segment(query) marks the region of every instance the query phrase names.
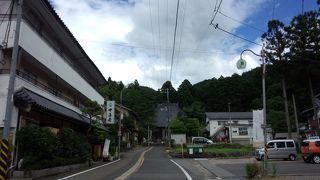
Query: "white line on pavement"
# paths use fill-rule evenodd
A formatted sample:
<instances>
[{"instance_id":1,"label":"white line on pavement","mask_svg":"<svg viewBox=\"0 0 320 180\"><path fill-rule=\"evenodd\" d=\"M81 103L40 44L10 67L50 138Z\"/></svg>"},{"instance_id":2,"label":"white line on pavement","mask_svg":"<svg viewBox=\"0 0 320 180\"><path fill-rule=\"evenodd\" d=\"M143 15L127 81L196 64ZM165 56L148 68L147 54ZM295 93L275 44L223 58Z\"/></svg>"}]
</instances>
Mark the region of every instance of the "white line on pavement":
<instances>
[{"instance_id":1,"label":"white line on pavement","mask_svg":"<svg viewBox=\"0 0 320 180\"><path fill-rule=\"evenodd\" d=\"M121 160L119 159L116 160L111 162L103 165L92 168L78 173L71 175L57 180L63 180L68 179L75 176L88 172L94 170L105 166L110 165L119 161Z\"/></svg>"},{"instance_id":2,"label":"white line on pavement","mask_svg":"<svg viewBox=\"0 0 320 180\"><path fill-rule=\"evenodd\" d=\"M172 162L180 168L187 178L188 180L192 180L191 176L189 175L185 169L173 160L169 160Z\"/></svg>"},{"instance_id":3,"label":"white line on pavement","mask_svg":"<svg viewBox=\"0 0 320 180\"><path fill-rule=\"evenodd\" d=\"M143 152L142 153L139 158L137 162L136 162L134 166L133 166L123 174L115 179L116 180L122 180L126 179L132 174L138 170L142 165L144 161L144 156L146 152L150 151L153 147L150 147L150 148L146 150Z\"/></svg>"}]
</instances>

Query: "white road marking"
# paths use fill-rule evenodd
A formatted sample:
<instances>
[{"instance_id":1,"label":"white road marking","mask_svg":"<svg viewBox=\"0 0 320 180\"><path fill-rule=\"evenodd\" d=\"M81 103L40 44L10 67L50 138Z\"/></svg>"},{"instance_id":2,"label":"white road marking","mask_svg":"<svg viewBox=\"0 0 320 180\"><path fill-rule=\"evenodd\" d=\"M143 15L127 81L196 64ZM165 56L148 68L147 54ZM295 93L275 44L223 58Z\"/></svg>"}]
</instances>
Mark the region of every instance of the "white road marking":
<instances>
[{"instance_id":1,"label":"white road marking","mask_svg":"<svg viewBox=\"0 0 320 180\"><path fill-rule=\"evenodd\" d=\"M185 169L173 160L169 160L172 162L180 168L187 178L188 180L192 180L192 178L191 177Z\"/></svg>"},{"instance_id":2,"label":"white road marking","mask_svg":"<svg viewBox=\"0 0 320 180\"><path fill-rule=\"evenodd\" d=\"M121 160L119 159L116 160L111 162L103 165L99 166L89 169L86 170L72 175L59 179L57 180L63 180L68 179L75 176L88 172L94 170L105 166L110 165L119 161Z\"/></svg>"},{"instance_id":3,"label":"white road marking","mask_svg":"<svg viewBox=\"0 0 320 180\"><path fill-rule=\"evenodd\" d=\"M135 164L134 166L133 166L123 174L115 179L116 180L122 180L126 179L132 174L138 170L142 165L144 161L144 156L146 152L150 151L153 147L150 147L150 148L144 151L140 156L138 160Z\"/></svg>"}]
</instances>

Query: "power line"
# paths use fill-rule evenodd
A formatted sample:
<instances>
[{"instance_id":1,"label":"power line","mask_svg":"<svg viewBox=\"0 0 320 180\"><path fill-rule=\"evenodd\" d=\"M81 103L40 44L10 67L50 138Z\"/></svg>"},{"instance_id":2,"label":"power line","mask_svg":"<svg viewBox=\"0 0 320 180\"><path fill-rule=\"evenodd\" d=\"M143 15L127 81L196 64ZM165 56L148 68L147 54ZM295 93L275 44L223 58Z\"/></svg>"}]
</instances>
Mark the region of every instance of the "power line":
<instances>
[{"instance_id":1,"label":"power line","mask_svg":"<svg viewBox=\"0 0 320 180\"><path fill-rule=\"evenodd\" d=\"M203 35L198 43L196 47L196 50L199 48L204 38L207 36L208 30L212 22L212 19L214 19L217 9L217 5L219 0L217 0L215 6L213 13L210 19L210 23L208 25L205 31L205 33L203 33ZM220 8L222 1L223 0L220 0L219 6L218 9Z\"/></svg>"},{"instance_id":2,"label":"power line","mask_svg":"<svg viewBox=\"0 0 320 180\"><path fill-rule=\"evenodd\" d=\"M220 11L219 10L219 14L221 14L221 15L234 21L246 26L258 31L262 32L266 32L264 31L263 30L253 26L249 24L243 22L227 15L223 13Z\"/></svg>"},{"instance_id":3,"label":"power line","mask_svg":"<svg viewBox=\"0 0 320 180\"><path fill-rule=\"evenodd\" d=\"M180 34L180 38L178 48L178 54L177 59L176 70L177 68L179 63L181 48L182 36L184 28L185 15L187 10L187 2L189 1L185 0L184 3L185 1L184 8L182 21L182 25Z\"/></svg>"},{"instance_id":4,"label":"power line","mask_svg":"<svg viewBox=\"0 0 320 180\"><path fill-rule=\"evenodd\" d=\"M218 11L219 11L222 1L223 0L220 0L220 2L216 11L210 23L210 25L213 24L213 23Z\"/></svg>"},{"instance_id":5,"label":"power line","mask_svg":"<svg viewBox=\"0 0 320 180\"><path fill-rule=\"evenodd\" d=\"M161 60L161 35L160 20L160 11L159 13L160 9L160 3L159 5L160 1L161 0L158 0L157 6L158 4L158 10L157 8L158 12L157 11L158 15L158 28L159 36L158 34L159 40L159 56Z\"/></svg>"},{"instance_id":6,"label":"power line","mask_svg":"<svg viewBox=\"0 0 320 180\"><path fill-rule=\"evenodd\" d=\"M262 45L255 42L242 37L232 33L223 29L218 26L218 24L216 24L215 23L214 28L222 31L233 36L241 39L251 43L254 44L259 45L257 46L262 46Z\"/></svg>"},{"instance_id":7,"label":"power line","mask_svg":"<svg viewBox=\"0 0 320 180\"><path fill-rule=\"evenodd\" d=\"M179 8L179 4L180 0L178 0L177 3L176 17L175 26L174 36L173 47L172 55L171 60L170 76L170 81L171 83L172 74L172 70L174 57L175 47L176 36L177 26L178 18Z\"/></svg>"},{"instance_id":8,"label":"power line","mask_svg":"<svg viewBox=\"0 0 320 180\"><path fill-rule=\"evenodd\" d=\"M161 35L160 20L160 0L158 0L157 7L158 21L158 35L159 49L159 58L161 62L162 51L161 53Z\"/></svg>"},{"instance_id":9,"label":"power line","mask_svg":"<svg viewBox=\"0 0 320 180\"><path fill-rule=\"evenodd\" d=\"M101 43L106 44L112 46L118 46L130 48L143 49L154 49L152 48L154 47L145 45L139 46L127 43L112 43L104 41L98 41L94 40L82 39L77 38L77 40L82 41L84 41L94 43ZM195 53L204 54L221 53L226 53L222 51L211 51L205 50L193 49L181 48L181 52L182 51L185 53ZM172 49L168 47L166 48L164 47L160 49L163 51L172 51Z\"/></svg>"},{"instance_id":10,"label":"power line","mask_svg":"<svg viewBox=\"0 0 320 180\"><path fill-rule=\"evenodd\" d=\"M167 5L166 10L166 35L165 48L168 48L168 34L169 24L168 15L169 17L168 12L169 9L168 0L166 2L166 7ZM165 57L166 71L166 75L168 75L169 60L168 57L167 59L168 55L167 51L165 51Z\"/></svg>"},{"instance_id":11,"label":"power line","mask_svg":"<svg viewBox=\"0 0 320 180\"><path fill-rule=\"evenodd\" d=\"M12 0L8 8L3 16L2 21L1 19L0 26L1 26L4 21L5 18L8 14L10 9L12 8L14 0L13 2Z\"/></svg>"},{"instance_id":12,"label":"power line","mask_svg":"<svg viewBox=\"0 0 320 180\"><path fill-rule=\"evenodd\" d=\"M155 47L154 32L153 27L152 17L151 8L151 2L150 1L152 0L149 0L149 9L150 19L150 23L152 31L152 35L153 43L154 55L155 53L156 55L155 50L156 52Z\"/></svg>"}]
</instances>

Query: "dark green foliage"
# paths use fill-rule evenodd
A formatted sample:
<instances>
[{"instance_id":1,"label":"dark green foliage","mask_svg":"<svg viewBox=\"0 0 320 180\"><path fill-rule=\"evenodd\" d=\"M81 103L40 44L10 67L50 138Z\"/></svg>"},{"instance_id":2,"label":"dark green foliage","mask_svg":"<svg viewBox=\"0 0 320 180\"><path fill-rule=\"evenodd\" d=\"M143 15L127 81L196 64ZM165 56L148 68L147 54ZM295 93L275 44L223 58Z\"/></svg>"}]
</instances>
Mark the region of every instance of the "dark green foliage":
<instances>
[{"instance_id":1,"label":"dark green foliage","mask_svg":"<svg viewBox=\"0 0 320 180\"><path fill-rule=\"evenodd\" d=\"M204 104L198 101L194 101L190 106L184 106L182 110L183 110L184 114L183 113L182 117L186 116L184 117L190 118L194 118L198 119L198 122L203 125L205 124L205 109Z\"/></svg>"},{"instance_id":2,"label":"dark green foliage","mask_svg":"<svg viewBox=\"0 0 320 180\"><path fill-rule=\"evenodd\" d=\"M200 124L198 119L194 118L187 118L182 120L185 125L186 129L187 137L196 136L198 136L200 133Z\"/></svg>"},{"instance_id":3,"label":"dark green foliage","mask_svg":"<svg viewBox=\"0 0 320 180\"><path fill-rule=\"evenodd\" d=\"M255 162L253 163L247 163L246 165L246 169L247 177L248 179L252 179L256 177L260 174L261 171L259 165Z\"/></svg>"},{"instance_id":4,"label":"dark green foliage","mask_svg":"<svg viewBox=\"0 0 320 180\"><path fill-rule=\"evenodd\" d=\"M171 133L175 134L186 133L187 131L185 124L180 120L178 119L173 119L170 123L170 125Z\"/></svg>"},{"instance_id":5,"label":"dark green foliage","mask_svg":"<svg viewBox=\"0 0 320 180\"><path fill-rule=\"evenodd\" d=\"M61 129L57 135L53 134L48 128L44 128L32 126L28 126L23 128L17 132L17 138L19 149L19 157L24 159L23 164L23 169L40 169L83 162L86 161L90 151L90 147L85 137L81 134L77 133L70 129Z\"/></svg>"},{"instance_id":6,"label":"dark green foliage","mask_svg":"<svg viewBox=\"0 0 320 180\"><path fill-rule=\"evenodd\" d=\"M178 89L177 93L178 97L179 106L182 107L190 106L194 100L193 94L193 89L191 83L189 81L185 79L181 84Z\"/></svg>"},{"instance_id":7,"label":"dark green foliage","mask_svg":"<svg viewBox=\"0 0 320 180\"><path fill-rule=\"evenodd\" d=\"M68 129L64 128L59 131L56 137L59 146L58 152L56 155L60 157L69 158L77 158L82 160L86 160L89 152L90 148L89 144L88 144L85 136L75 132L71 129Z\"/></svg>"},{"instance_id":8,"label":"dark green foliage","mask_svg":"<svg viewBox=\"0 0 320 180\"><path fill-rule=\"evenodd\" d=\"M32 156L28 159L35 159L32 157L36 157L40 159L49 159L53 158L54 155L57 150L57 140L54 135L49 129L45 128L36 127L32 126L28 126L28 127L23 128L17 132L17 140L19 143L19 147L20 151L19 152L21 156L21 157L28 156Z\"/></svg>"}]
</instances>

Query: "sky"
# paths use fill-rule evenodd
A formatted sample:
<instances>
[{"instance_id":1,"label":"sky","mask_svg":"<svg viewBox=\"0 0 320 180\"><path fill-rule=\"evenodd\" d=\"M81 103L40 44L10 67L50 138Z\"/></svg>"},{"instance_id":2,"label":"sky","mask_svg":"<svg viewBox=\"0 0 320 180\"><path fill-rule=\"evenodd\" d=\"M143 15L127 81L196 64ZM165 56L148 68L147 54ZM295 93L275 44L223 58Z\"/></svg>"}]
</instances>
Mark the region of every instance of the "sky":
<instances>
[{"instance_id":1,"label":"sky","mask_svg":"<svg viewBox=\"0 0 320 180\"><path fill-rule=\"evenodd\" d=\"M317 9L316 0L183 0L179 0L178 16L176 20L178 0L54 0L50 0L55 10L86 52L102 73L107 80L109 76L113 80L128 84L138 80L140 85L150 87L156 90L169 80L175 88L178 88L182 81L186 79L194 84L207 79L231 76L235 73L240 74L259 66L261 63L260 58L246 51L243 56L248 66L244 69L238 70L235 63L240 59L241 51L248 48L257 53L261 52L261 36L266 29L268 20L277 19L288 25L294 16L306 11Z\"/></svg>"}]
</instances>

